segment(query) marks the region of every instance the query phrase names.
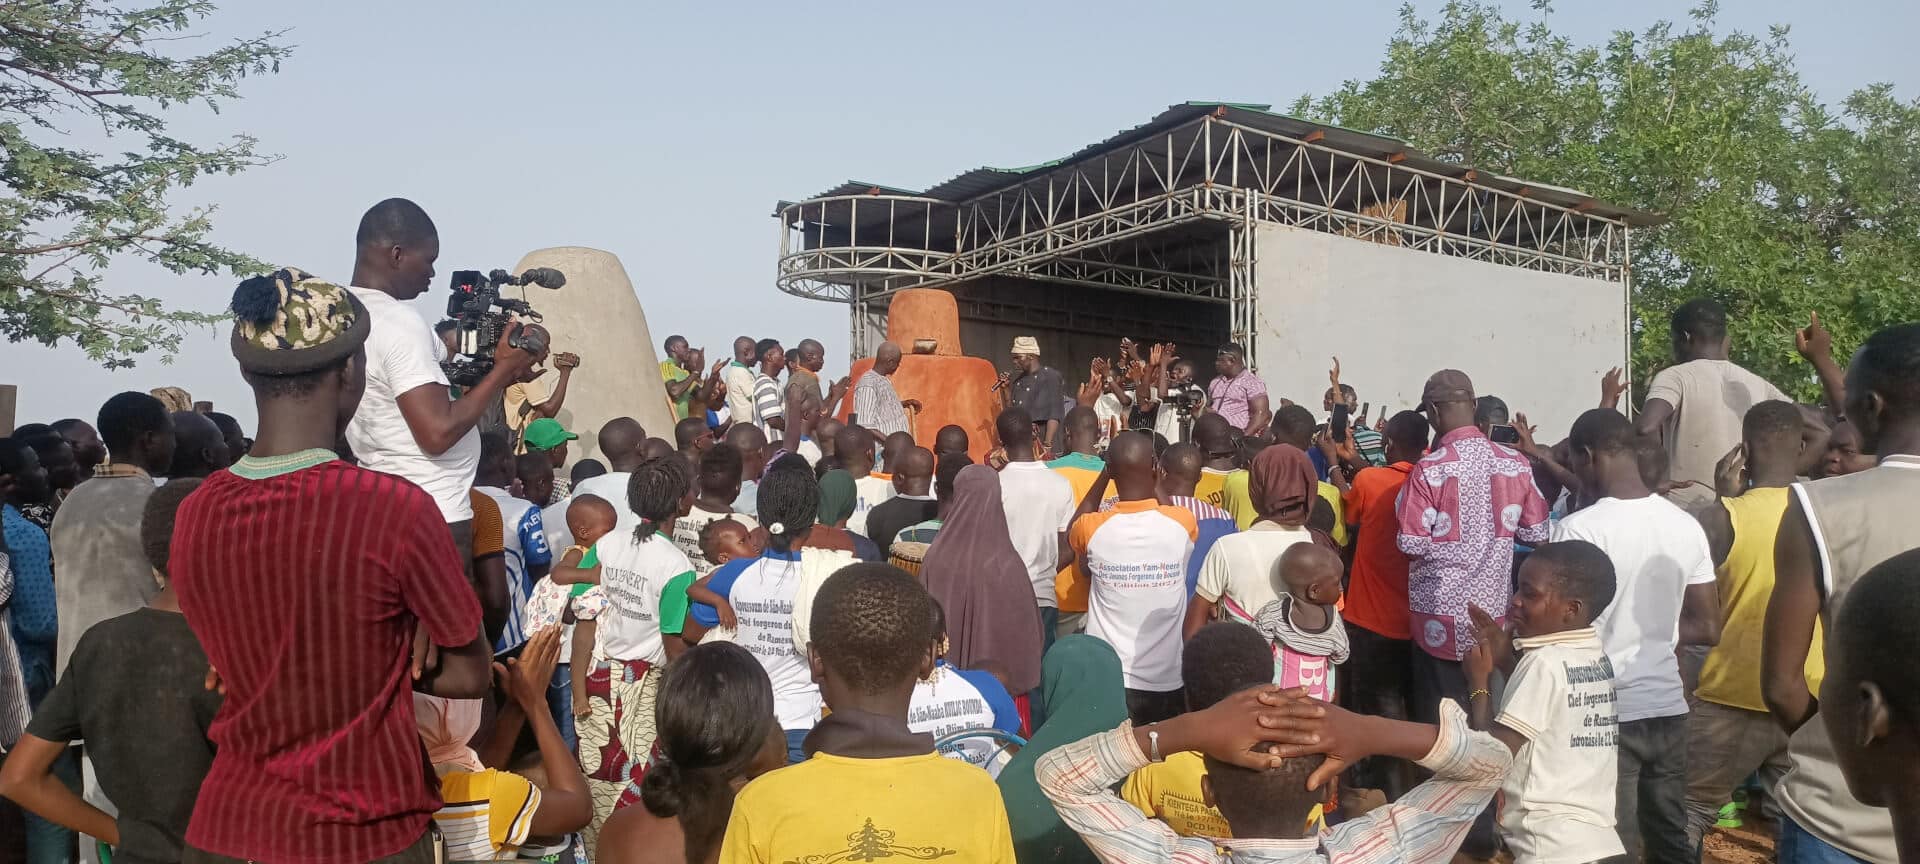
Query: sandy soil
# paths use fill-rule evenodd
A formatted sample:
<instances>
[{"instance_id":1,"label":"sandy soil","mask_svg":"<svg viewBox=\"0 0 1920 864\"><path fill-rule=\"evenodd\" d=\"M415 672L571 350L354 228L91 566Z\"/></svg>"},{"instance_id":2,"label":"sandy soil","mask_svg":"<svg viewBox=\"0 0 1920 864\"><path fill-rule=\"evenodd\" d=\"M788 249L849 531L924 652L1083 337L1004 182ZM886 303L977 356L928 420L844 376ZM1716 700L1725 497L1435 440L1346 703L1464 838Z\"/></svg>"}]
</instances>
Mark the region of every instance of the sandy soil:
<instances>
[{"instance_id":1,"label":"sandy soil","mask_svg":"<svg viewBox=\"0 0 1920 864\"><path fill-rule=\"evenodd\" d=\"M1739 829L1711 829L1704 842L1703 861L1713 864L1766 864L1774 859L1774 827L1772 823L1748 814L1745 818L1743 827Z\"/></svg>"}]
</instances>

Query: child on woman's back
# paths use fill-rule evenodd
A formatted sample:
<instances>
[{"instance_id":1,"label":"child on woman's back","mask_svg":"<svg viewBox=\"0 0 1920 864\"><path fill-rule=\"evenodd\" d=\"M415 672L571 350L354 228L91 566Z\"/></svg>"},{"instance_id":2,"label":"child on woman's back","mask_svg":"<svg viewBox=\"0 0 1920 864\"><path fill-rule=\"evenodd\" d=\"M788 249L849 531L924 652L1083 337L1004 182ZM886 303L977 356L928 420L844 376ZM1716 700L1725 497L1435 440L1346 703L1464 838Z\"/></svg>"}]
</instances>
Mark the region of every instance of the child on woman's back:
<instances>
[{"instance_id":1,"label":"child on woman's back","mask_svg":"<svg viewBox=\"0 0 1920 864\"><path fill-rule=\"evenodd\" d=\"M1274 682L1286 688L1305 687L1312 698L1333 702L1336 689L1334 666L1346 661L1349 652L1346 631L1334 603L1340 598L1343 565L1337 553L1312 543L1298 543L1286 549L1277 565L1272 584L1278 599L1265 605L1256 616L1255 626L1271 643L1274 656Z\"/></svg>"}]
</instances>

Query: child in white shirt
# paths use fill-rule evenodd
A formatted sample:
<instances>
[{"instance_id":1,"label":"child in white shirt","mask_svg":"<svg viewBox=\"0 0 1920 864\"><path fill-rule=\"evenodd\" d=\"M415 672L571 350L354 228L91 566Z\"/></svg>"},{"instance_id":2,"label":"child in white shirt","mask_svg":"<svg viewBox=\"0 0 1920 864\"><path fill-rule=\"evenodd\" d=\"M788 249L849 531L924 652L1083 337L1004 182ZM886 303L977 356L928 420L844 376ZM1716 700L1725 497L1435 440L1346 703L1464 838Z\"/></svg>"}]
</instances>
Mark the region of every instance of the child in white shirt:
<instances>
[{"instance_id":1,"label":"child in white shirt","mask_svg":"<svg viewBox=\"0 0 1920 864\"><path fill-rule=\"evenodd\" d=\"M1576 540L1544 544L1533 551L1519 570L1519 586L1507 611L1513 637L1485 611L1470 605L1477 646L1462 661L1470 690L1468 702L1472 729L1488 731L1516 754L1504 785L1500 827L1517 864L1580 864L1625 854L1615 828L1618 740L1613 667L1591 622L1612 602L1615 591L1615 570L1607 554L1591 543ZM1498 717L1493 716L1488 682L1496 665L1508 674L1505 693Z\"/></svg>"}]
</instances>

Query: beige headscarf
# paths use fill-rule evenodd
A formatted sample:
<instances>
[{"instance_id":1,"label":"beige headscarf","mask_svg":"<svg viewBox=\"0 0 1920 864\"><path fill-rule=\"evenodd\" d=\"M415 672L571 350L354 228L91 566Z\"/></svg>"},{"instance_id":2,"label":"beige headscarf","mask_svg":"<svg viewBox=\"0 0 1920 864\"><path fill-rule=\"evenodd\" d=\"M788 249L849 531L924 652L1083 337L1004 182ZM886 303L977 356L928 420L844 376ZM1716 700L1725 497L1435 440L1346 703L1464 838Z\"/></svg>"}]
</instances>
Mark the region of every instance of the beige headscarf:
<instances>
[{"instance_id":1,"label":"beige headscarf","mask_svg":"<svg viewBox=\"0 0 1920 864\"><path fill-rule=\"evenodd\" d=\"M417 728L435 771L443 775L450 770L478 772L485 769L478 756L468 743L477 732L482 718L481 699L446 699L416 692L413 694Z\"/></svg>"}]
</instances>

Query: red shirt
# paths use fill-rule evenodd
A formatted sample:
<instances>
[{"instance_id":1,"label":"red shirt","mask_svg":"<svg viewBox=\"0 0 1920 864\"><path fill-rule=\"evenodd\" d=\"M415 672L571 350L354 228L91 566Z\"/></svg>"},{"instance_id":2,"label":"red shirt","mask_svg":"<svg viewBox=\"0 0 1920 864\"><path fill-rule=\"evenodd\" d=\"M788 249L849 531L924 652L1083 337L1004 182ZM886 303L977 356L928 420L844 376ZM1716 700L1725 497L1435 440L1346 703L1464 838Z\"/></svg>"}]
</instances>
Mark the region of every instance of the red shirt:
<instances>
[{"instance_id":1,"label":"red shirt","mask_svg":"<svg viewBox=\"0 0 1920 864\"><path fill-rule=\"evenodd\" d=\"M195 849L237 858L297 864L363 862L397 853L423 837L440 800L415 727L409 666L416 621L443 647L465 646L481 631L481 613L439 509L429 494L399 478L330 461L256 480L218 471L183 503L176 518L170 570L183 612L228 691L208 732L217 752L198 796L185 840Z\"/></svg>"},{"instance_id":2,"label":"red shirt","mask_svg":"<svg viewBox=\"0 0 1920 864\"><path fill-rule=\"evenodd\" d=\"M1343 501L1347 522L1358 527L1343 615L1347 620L1382 636L1404 640L1411 639L1408 592L1409 558L1397 548L1398 522L1395 505L1413 463L1400 462L1384 467L1365 468L1355 475Z\"/></svg>"}]
</instances>

